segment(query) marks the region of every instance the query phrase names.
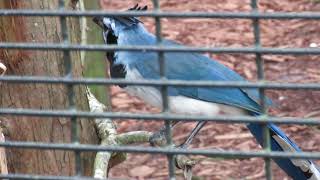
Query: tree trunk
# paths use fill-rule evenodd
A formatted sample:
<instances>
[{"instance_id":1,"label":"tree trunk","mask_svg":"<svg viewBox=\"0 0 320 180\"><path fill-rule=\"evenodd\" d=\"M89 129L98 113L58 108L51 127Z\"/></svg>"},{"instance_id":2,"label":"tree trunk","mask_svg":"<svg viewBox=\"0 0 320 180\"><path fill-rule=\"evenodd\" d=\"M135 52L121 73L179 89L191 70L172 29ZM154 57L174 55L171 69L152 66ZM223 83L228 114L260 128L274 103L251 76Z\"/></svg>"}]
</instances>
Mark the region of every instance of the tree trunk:
<instances>
[{"instance_id":1,"label":"tree trunk","mask_svg":"<svg viewBox=\"0 0 320 180\"><path fill-rule=\"evenodd\" d=\"M0 107L9 108L55 109L64 110L68 108L68 104L67 91L65 85L47 84L20 84L0 83ZM56 118L13 116L2 116L0 119L3 124L5 131L6 140L15 141L32 141L52 143L69 143L71 140L70 120L67 118ZM24 173L56 175L75 175L75 170L74 153L69 151L55 150L42 150L30 149L6 148L9 173ZM0 17L0 41L5 42L41 42L62 43L62 38L59 17L6 17ZM62 52L57 51L15 50L10 50L0 49L0 58L4 64L8 67L7 75L12 75L53 76L64 76L65 74ZM58 1L32 0L0 0L0 8L13 9L58 9ZM77 119L81 133L81 143L88 144L96 144L98 140L93 122L87 119ZM78 18L68 18L69 37L72 43L80 43L80 27ZM82 175L91 176L93 167L94 153L81 153L82 159ZM86 97L84 86L75 86L77 110L88 110L88 103ZM73 73L74 77L82 76L82 68L79 52L73 52L71 55L73 67ZM75 8L75 0L71 0L66 3L69 9Z\"/></svg>"}]
</instances>

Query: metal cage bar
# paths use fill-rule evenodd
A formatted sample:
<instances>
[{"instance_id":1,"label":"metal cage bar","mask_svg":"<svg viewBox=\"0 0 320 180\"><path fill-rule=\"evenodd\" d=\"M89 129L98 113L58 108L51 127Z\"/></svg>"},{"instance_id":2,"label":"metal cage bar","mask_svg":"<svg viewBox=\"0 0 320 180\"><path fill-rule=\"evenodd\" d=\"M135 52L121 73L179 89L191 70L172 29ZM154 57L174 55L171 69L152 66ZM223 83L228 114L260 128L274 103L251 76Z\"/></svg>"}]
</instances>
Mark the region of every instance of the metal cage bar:
<instances>
[{"instance_id":1,"label":"metal cage bar","mask_svg":"<svg viewBox=\"0 0 320 180\"><path fill-rule=\"evenodd\" d=\"M138 12L134 12L104 11L93 10L87 11L76 11L66 10L62 12L58 10L43 10L21 9L18 10L14 9L0 9L0 15L5 16L71 16L76 17L87 16L91 17L96 16L103 16L116 17L114 16L122 17L135 16L139 17L143 16L150 17L180 18L211 18L228 19L232 18L245 19L276 19L280 20L287 19L320 19L320 12L300 12L302 13L294 12L274 12L270 13L266 12L220 12L166 12L162 11Z\"/></svg>"},{"instance_id":2,"label":"metal cage bar","mask_svg":"<svg viewBox=\"0 0 320 180\"><path fill-rule=\"evenodd\" d=\"M65 78L68 79L72 79L73 75L72 62L71 57L70 50L66 49L67 50L63 50L63 54L65 73ZM71 139L72 143L77 144L79 144L79 134L77 118L76 116L72 116L70 117L71 123ZM67 94L69 107L68 107L70 111L77 111L76 106L75 98L74 87L71 83L66 85L67 89ZM67 18L64 16L60 16L61 32L62 34L63 44L66 45L70 44L69 39L69 35L67 22ZM82 170L80 151L74 151L75 157L75 162L74 160L75 168L75 175L77 176L81 176L81 168ZM59 0L59 10L64 11L66 8L65 0Z\"/></svg>"},{"instance_id":3,"label":"metal cage bar","mask_svg":"<svg viewBox=\"0 0 320 180\"><path fill-rule=\"evenodd\" d=\"M69 44L69 45L49 43L0 43L0 49L16 49L39 50L59 50L82 51L115 51L113 50L122 51L134 51L157 52L161 51L170 52L186 52L184 53L201 52L220 53L220 54L224 53L235 54L233 53L254 54L258 53L265 54L291 55L320 55L320 48L286 48L258 47L240 47L236 48L216 47L176 47L172 46L168 47L160 46L123 46L111 45L107 46L101 45L87 45Z\"/></svg>"},{"instance_id":4,"label":"metal cage bar","mask_svg":"<svg viewBox=\"0 0 320 180\"><path fill-rule=\"evenodd\" d=\"M71 117L73 116L85 118L109 118L124 119L151 120L165 120L170 121L170 120L193 121L196 119L204 121L212 121L222 123L267 123L267 122L279 124L283 124L316 125L320 125L320 118L304 118L301 120L302 118L276 117L268 117L268 121L263 117L238 116L230 116L218 115L214 117L204 116L180 115L164 113L153 114L135 113L120 113L112 112L94 113L82 111L77 111L77 112L65 110L49 110L27 109L4 108L0 108L0 114L4 115L27 116L52 117Z\"/></svg>"},{"instance_id":5,"label":"metal cage bar","mask_svg":"<svg viewBox=\"0 0 320 180\"><path fill-rule=\"evenodd\" d=\"M166 63L164 53L163 51L158 51L158 55L159 67L160 77L162 81L166 80ZM168 89L167 85L162 85L161 88L162 109L162 111L165 115L169 112L168 97ZM165 129L165 135L167 146L167 148L171 148L173 146L172 137L171 124L171 120L167 121L164 121ZM157 43L158 47L162 47L162 34L161 21L161 17L154 17L155 20L156 32ZM168 161L169 177L170 180L174 180L175 178L175 161L173 155L168 154L167 157ZM156 12L161 12L160 7L159 0L153 0L154 10Z\"/></svg>"},{"instance_id":6,"label":"metal cage bar","mask_svg":"<svg viewBox=\"0 0 320 180\"><path fill-rule=\"evenodd\" d=\"M142 80L130 81L122 79L118 79L88 78L79 78L67 79L63 77L52 77L30 76L11 76L9 75L7 76L0 77L0 81L4 82L13 83L36 83L59 84L63 84L86 85L125 85L148 86L161 86L163 85L170 86L193 87L191 86L200 87L228 87L251 88L255 88L274 89L283 90L288 89L297 90L301 89L308 90L320 90L320 83L283 83L263 81L249 82L230 81L226 82L218 81L196 81L192 80L188 81L184 80Z\"/></svg>"},{"instance_id":7,"label":"metal cage bar","mask_svg":"<svg viewBox=\"0 0 320 180\"><path fill-rule=\"evenodd\" d=\"M256 18L252 20L253 25L254 41L254 46L257 48L261 47L260 34L260 26L259 19ZM264 79L264 62L262 58L262 54L258 52L254 55L256 55L256 64L257 70L258 80L263 81ZM265 151L271 151L270 134L268 127L267 122L262 124L263 126L263 147ZM265 91L264 88L259 87L260 104L263 118L267 116L266 107L265 105L266 103ZM265 164L265 173L267 180L272 180L271 162L271 158L264 158ZM251 0L251 6L252 10L250 10L254 13L259 12L258 7L258 0Z\"/></svg>"},{"instance_id":8,"label":"metal cage bar","mask_svg":"<svg viewBox=\"0 0 320 180\"><path fill-rule=\"evenodd\" d=\"M243 151L229 150L223 151L219 149L209 149L211 150L203 149L195 149L171 148L158 148L152 147L130 146L104 146L85 144L80 144L76 145L68 143L63 144L53 143L30 142L9 141L5 142L0 142L0 147L20 148L27 149L38 149L47 150L51 149L58 150L75 151L75 150L79 151L88 152L107 151L135 153L142 153L161 154L168 155L166 154L175 155L179 154L190 155L197 155L210 156L230 158L249 158L253 157L268 158L281 158L304 159L320 159L320 152L301 152L297 153L287 152L273 151L269 152L263 151Z\"/></svg>"},{"instance_id":9,"label":"metal cage bar","mask_svg":"<svg viewBox=\"0 0 320 180\"><path fill-rule=\"evenodd\" d=\"M58 50L62 51L65 64L66 77L58 77L10 76L0 77L0 82L15 83L42 83L65 84L68 90L69 106L69 110L49 110L27 109L0 108L0 115L31 116L54 117L66 117L71 119L72 123L72 143L67 144L28 142L20 142L12 141L0 142L0 147L13 148L38 149L46 150L51 149L73 151L75 154L76 177L52 176L42 176L25 174L16 174L0 175L0 178L14 179L94 179L92 178L81 178L81 166L80 153L88 151L113 151L137 153L154 153L168 155L169 171L169 179L175 179L174 168L174 155L179 154L213 156L219 157L240 158L260 157L266 159L266 175L267 179L271 179L270 158L290 158L297 159L301 158L314 159L320 159L320 152L302 152L298 153L284 152L276 152L270 151L270 137L267 130L264 132L265 136L264 151L228 151L195 149L191 150L172 148L172 141L170 123L173 120L193 121L197 119L204 121L213 121L221 123L261 123L265 124L271 122L281 124L297 124L320 125L320 119L316 118L299 118L259 117L242 117L218 116L213 118L205 116L196 116L176 115L168 113L168 105L167 86L183 86L188 87L193 86L216 87L236 87L259 88L260 90L263 112L266 113L264 105L265 98L264 89L295 89L320 90L320 84L316 83L277 83L264 81L263 76L263 64L262 55L267 54L276 54L285 55L289 54L298 55L320 55L320 48L275 48L261 47L260 40L259 20L264 19L275 19L280 20L297 19L320 20L320 13L316 12L291 13L281 12L269 13L259 12L257 4L258 0L251 0L251 12L168 12L160 11L159 0L153 0L155 10L148 12L88 11L73 11L65 9L64 0L59 0L59 10L42 10L20 9L16 10L0 9L0 16L38 16L59 17L61 22L61 30L63 37L63 42L59 44L49 43L36 43L20 42L16 43L0 42L0 49ZM161 45L162 38L161 33L161 18L206 18L229 19L249 19L253 21L253 26L255 41L254 47L227 48L215 47L165 47ZM165 80L165 65L164 52L186 52L237 53L255 54L258 72L258 82L225 82ZM84 16L142 16L153 17L155 20L157 44L153 46L123 46L86 45L70 44L68 37L67 17L82 17ZM72 65L70 52L79 50L92 51L149 51L158 52L161 80L142 80L133 82L117 79L72 78ZM74 85L91 84L108 85L112 84L143 85L156 86L161 87L162 98L163 102L163 112L158 114L140 114L105 112L103 113L95 113L76 111L75 102ZM132 146L120 147L79 144L79 131L77 125L77 120L82 117L89 118L130 118L141 120L164 120L166 127L166 137L169 148L136 147Z\"/></svg>"}]
</instances>

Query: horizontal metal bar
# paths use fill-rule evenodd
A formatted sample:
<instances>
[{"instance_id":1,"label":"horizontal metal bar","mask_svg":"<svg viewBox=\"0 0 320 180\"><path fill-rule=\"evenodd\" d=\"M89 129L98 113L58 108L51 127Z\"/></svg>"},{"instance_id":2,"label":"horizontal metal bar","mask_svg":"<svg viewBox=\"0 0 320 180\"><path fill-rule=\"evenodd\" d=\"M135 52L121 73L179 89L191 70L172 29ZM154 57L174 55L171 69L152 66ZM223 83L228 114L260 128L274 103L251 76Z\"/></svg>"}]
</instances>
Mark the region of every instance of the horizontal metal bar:
<instances>
[{"instance_id":1,"label":"horizontal metal bar","mask_svg":"<svg viewBox=\"0 0 320 180\"><path fill-rule=\"evenodd\" d=\"M41 175L23 174L18 174L14 173L16 174L0 174L0 179L15 179L32 180L97 180L97 178L84 177L74 176L76 177L68 176L57 176ZM120 180L118 179L108 178L108 180Z\"/></svg>"},{"instance_id":2,"label":"horizontal metal bar","mask_svg":"<svg viewBox=\"0 0 320 180\"><path fill-rule=\"evenodd\" d=\"M267 13L257 12L177 12L157 11L137 12L121 11L123 12L115 11L82 11L62 10L64 11L58 10L43 10L21 9L0 9L0 15L5 16L72 16L76 17L87 16L102 16L115 17L113 16L124 17L132 16L139 17L144 16L151 17L180 18L221 18L225 19L229 18L246 19L320 19L320 13L316 12L274 12L270 13L266 12Z\"/></svg>"},{"instance_id":3,"label":"horizontal metal bar","mask_svg":"<svg viewBox=\"0 0 320 180\"><path fill-rule=\"evenodd\" d=\"M236 116L229 116L221 115L212 117L208 116L197 116L185 115L166 113L150 114L138 113L110 112L96 113L81 111L55 110L48 110L30 109L8 108L0 108L0 115L30 116L51 117L73 117L96 118L111 118L115 120L120 119L126 119L149 120L167 120L196 121L194 120L200 121L204 120L222 123L268 123L266 122L281 124L299 124L316 125L320 125L320 118L309 118L287 117L268 117Z\"/></svg>"},{"instance_id":4,"label":"horizontal metal bar","mask_svg":"<svg viewBox=\"0 0 320 180\"><path fill-rule=\"evenodd\" d=\"M240 47L236 48L218 47L199 47L165 46L132 46L102 45L95 45L91 44L89 45L69 44L43 43L0 43L0 49L16 49L39 50L70 50L77 51L75 50L90 51L115 51L113 50L122 51L132 51L155 52L163 51L170 52L184 52L188 53L195 52L200 52L223 53L241 53L252 54L256 53L265 54L285 54L308 55L320 55L320 48L279 48L257 47Z\"/></svg>"},{"instance_id":5,"label":"horizontal metal bar","mask_svg":"<svg viewBox=\"0 0 320 180\"><path fill-rule=\"evenodd\" d=\"M116 79L94 78L73 78L73 79L61 77L54 77L32 76L0 76L0 82L17 83L37 83L60 84L87 85L126 85L149 86L162 86L164 85L169 86L192 87L227 87L250 88L254 88L277 89L297 89L316 90L320 90L320 83L285 83L277 82L259 81L255 82L235 81L202 81L170 80L141 80L131 81L123 79Z\"/></svg>"},{"instance_id":6,"label":"horizontal metal bar","mask_svg":"<svg viewBox=\"0 0 320 180\"><path fill-rule=\"evenodd\" d=\"M102 151L140 153L165 154L176 155L174 154L197 155L212 156L216 157L237 158L265 157L274 158L289 158L298 159L302 158L313 159L320 159L320 152L282 152L274 151L270 152L262 151L246 151L224 150L225 151L214 149L194 149L172 148L162 148L152 147L130 146L105 146L86 144L63 144L53 143L31 142L7 141L5 142L0 142L0 147L12 148L33 149L53 149L57 150L78 151L94 151L92 152Z\"/></svg>"}]
</instances>

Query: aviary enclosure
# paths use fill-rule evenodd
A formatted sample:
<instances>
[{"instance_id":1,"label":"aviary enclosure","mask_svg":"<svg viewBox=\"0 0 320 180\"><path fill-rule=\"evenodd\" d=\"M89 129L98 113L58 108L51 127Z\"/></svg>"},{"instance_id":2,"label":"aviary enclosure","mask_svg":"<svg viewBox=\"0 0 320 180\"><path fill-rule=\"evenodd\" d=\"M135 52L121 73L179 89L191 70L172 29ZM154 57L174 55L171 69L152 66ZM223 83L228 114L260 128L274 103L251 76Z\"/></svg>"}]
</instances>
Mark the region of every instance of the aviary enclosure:
<instances>
[{"instance_id":1,"label":"aviary enclosure","mask_svg":"<svg viewBox=\"0 0 320 180\"><path fill-rule=\"evenodd\" d=\"M292 159L312 159L318 165L320 156L320 135L319 131L320 103L320 58L320 23L320 3L315 0L284 1L264 0L152 0L113 1L65 0L48 1L44 0L0 0L0 40L0 104L1 135L0 167L2 179L102 179L108 177L118 179L290 179L271 159L288 157ZM167 87L228 87L259 88L261 102L265 101L265 95L271 98L275 105L268 109L262 104L264 115L259 117L218 115L214 117L206 116L190 116L165 112L144 103L139 98L131 96L116 85L160 86L166 96ZM163 54L168 51L185 53L199 52L218 61L246 78L249 82L194 81L164 80L129 81L121 79L111 79L105 52L115 51L159 52L159 66L163 68ZM128 46L104 45L100 28L91 19L96 16L104 16L139 17L147 29L158 36L158 44L151 46ZM303 152L295 153L270 151L270 145L265 137L264 147L260 147L244 125L251 122L279 124L286 134L300 146ZM194 120L209 121L186 150L175 146L181 144L195 125ZM167 130L165 142L158 142L157 147L150 147L149 140L165 123ZM181 47L168 47L161 44L163 38L174 40L187 46ZM150 8L144 12L125 11L138 3L142 6L146 5ZM173 129L169 129L170 122L176 120L186 121ZM265 136L269 138L267 130Z\"/></svg>"}]
</instances>

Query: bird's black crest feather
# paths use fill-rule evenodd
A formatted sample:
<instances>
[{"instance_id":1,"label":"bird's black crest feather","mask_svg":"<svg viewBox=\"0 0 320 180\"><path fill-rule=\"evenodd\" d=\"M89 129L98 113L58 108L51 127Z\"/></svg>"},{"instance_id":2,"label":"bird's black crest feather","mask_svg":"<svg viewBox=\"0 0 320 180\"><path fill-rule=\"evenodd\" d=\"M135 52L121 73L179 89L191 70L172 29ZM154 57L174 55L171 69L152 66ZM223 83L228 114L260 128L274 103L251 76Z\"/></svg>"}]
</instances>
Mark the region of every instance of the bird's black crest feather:
<instances>
[{"instance_id":1,"label":"bird's black crest feather","mask_svg":"<svg viewBox=\"0 0 320 180\"><path fill-rule=\"evenodd\" d=\"M134 17L115 17L113 18L120 22L129 27L136 24L141 23L142 23L138 18ZM99 16L97 16L93 18L93 21L103 29L105 30L109 29L104 25L103 21L103 17ZM133 7L128 9L128 11L145 11L149 8L147 6L141 7L137 4Z\"/></svg>"},{"instance_id":2,"label":"bird's black crest feather","mask_svg":"<svg viewBox=\"0 0 320 180\"><path fill-rule=\"evenodd\" d=\"M127 26L131 26L139 23L140 22L141 22L138 18L134 17L115 17L115 19L124 24ZM149 8L146 6L141 7L137 4L133 7L128 9L128 11L145 11Z\"/></svg>"}]
</instances>

